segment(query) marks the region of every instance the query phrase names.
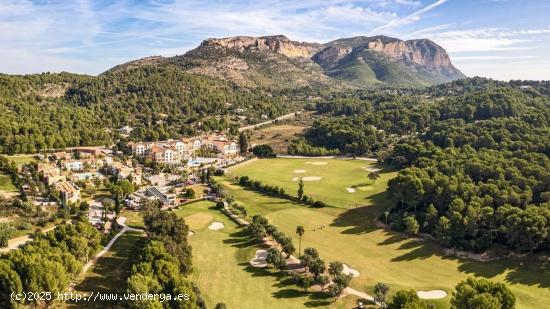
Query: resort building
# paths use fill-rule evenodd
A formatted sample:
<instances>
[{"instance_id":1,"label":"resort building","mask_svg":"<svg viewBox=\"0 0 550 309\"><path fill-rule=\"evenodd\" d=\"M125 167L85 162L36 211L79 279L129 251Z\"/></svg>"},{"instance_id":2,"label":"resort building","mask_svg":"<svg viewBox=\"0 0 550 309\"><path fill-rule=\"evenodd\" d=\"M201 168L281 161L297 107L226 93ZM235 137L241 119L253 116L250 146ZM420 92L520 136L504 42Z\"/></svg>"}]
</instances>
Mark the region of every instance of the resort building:
<instances>
[{"instance_id":1,"label":"resort building","mask_svg":"<svg viewBox=\"0 0 550 309\"><path fill-rule=\"evenodd\" d=\"M60 193L62 201L67 204L70 203L75 203L79 201L80 201L80 190L77 186L72 183L68 181L63 181L56 184L56 188Z\"/></svg>"},{"instance_id":2,"label":"resort building","mask_svg":"<svg viewBox=\"0 0 550 309\"><path fill-rule=\"evenodd\" d=\"M215 135L204 135L191 138L185 138L178 140L173 140L153 142L131 142L127 144L132 150L133 155L139 157L149 157L156 162L168 164L179 163L183 160L187 160L195 156L198 151L205 148L217 152L219 157L232 157L238 155L239 151L238 145L234 142L230 141L224 134L217 134Z\"/></svg>"}]
</instances>

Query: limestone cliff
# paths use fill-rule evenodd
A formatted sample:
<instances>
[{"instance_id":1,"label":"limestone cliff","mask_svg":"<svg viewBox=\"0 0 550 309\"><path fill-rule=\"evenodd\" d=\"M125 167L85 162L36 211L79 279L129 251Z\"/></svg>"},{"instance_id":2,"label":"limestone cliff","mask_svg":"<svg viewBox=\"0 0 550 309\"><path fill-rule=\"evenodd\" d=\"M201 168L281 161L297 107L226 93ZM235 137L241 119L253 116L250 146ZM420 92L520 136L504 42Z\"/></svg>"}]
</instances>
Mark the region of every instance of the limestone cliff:
<instances>
[{"instance_id":1,"label":"limestone cliff","mask_svg":"<svg viewBox=\"0 0 550 309\"><path fill-rule=\"evenodd\" d=\"M282 35L257 37L241 36L222 38L213 38L205 40L196 48L183 55L169 58L157 57L146 58L115 67L111 70L129 69L141 65L175 65L193 74L202 74L231 81L245 87L293 88L300 87L326 87L335 89L353 87L371 87L379 85L389 85L409 87L427 86L466 77L453 66L447 53L442 47L427 39L405 41L384 36L365 37L361 36L336 40L323 44L293 41Z\"/></svg>"},{"instance_id":2,"label":"limestone cliff","mask_svg":"<svg viewBox=\"0 0 550 309\"><path fill-rule=\"evenodd\" d=\"M278 35L276 36L252 37L246 36L228 37L230 38L208 39L202 42L201 46L211 46L213 45L236 50L240 52L269 51L283 55L292 58L300 57L309 58L322 47L320 44L291 41L283 35Z\"/></svg>"}]
</instances>

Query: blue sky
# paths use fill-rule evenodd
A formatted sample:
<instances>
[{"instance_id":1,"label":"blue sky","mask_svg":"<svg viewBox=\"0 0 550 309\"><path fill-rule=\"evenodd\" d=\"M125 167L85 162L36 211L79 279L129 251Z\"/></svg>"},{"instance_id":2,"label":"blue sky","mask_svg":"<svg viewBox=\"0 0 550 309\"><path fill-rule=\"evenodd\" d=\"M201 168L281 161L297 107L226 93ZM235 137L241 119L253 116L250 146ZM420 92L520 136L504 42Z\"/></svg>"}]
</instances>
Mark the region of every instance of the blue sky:
<instances>
[{"instance_id":1,"label":"blue sky","mask_svg":"<svg viewBox=\"0 0 550 309\"><path fill-rule=\"evenodd\" d=\"M151 55L173 56L194 48L205 38L241 35L264 35L283 34L293 40L323 42L343 37L383 34L403 39L429 38L447 49L454 64L469 76L479 75L499 79L550 79L550 4L549 0L379 0L358 1L336 0L257 0L253 1L211 0L153 0L149 1L129 0L114 1L98 0L39 0L35 1L0 0L0 73L25 73L70 71L79 73L98 74L116 64Z\"/></svg>"}]
</instances>

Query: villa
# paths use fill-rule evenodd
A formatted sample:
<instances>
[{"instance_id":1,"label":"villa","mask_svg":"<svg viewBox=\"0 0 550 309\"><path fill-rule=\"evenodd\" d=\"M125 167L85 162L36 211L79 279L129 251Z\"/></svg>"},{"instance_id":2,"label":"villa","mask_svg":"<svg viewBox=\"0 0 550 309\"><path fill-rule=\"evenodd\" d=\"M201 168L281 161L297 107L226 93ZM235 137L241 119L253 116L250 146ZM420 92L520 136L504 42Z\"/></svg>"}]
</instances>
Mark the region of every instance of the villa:
<instances>
[{"instance_id":1,"label":"villa","mask_svg":"<svg viewBox=\"0 0 550 309\"><path fill-rule=\"evenodd\" d=\"M80 190L77 186L72 183L68 181L63 181L56 184L56 190L60 191L62 201L65 203L75 203L79 201L80 201Z\"/></svg>"},{"instance_id":2,"label":"villa","mask_svg":"<svg viewBox=\"0 0 550 309\"><path fill-rule=\"evenodd\" d=\"M132 150L133 155L139 157L150 157L154 162L169 164L179 163L183 160L187 160L193 157L199 150L204 148L212 150L220 154L218 155L224 158L237 156L239 152L239 147L235 142L231 141L223 134L216 134L214 135L203 135L190 138L183 138L179 140L172 140L153 142L129 142L128 145Z\"/></svg>"}]
</instances>

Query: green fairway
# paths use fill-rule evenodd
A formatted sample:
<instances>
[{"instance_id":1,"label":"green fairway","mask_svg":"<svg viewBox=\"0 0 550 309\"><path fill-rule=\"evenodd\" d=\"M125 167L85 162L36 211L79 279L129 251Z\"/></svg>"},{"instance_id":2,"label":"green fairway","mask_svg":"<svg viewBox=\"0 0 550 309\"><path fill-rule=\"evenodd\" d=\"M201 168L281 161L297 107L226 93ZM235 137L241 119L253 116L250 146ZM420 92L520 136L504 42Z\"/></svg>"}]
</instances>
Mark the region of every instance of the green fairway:
<instances>
[{"instance_id":1,"label":"green fairway","mask_svg":"<svg viewBox=\"0 0 550 309\"><path fill-rule=\"evenodd\" d=\"M125 209L121 211L120 216L122 217L126 217L126 219L125 224L130 227L138 229L144 229L145 227L143 220L142 214L140 211Z\"/></svg>"},{"instance_id":2,"label":"green fairway","mask_svg":"<svg viewBox=\"0 0 550 309\"><path fill-rule=\"evenodd\" d=\"M144 244L146 239L145 234L138 232L128 231L118 239L107 253L98 259L97 263L86 273L82 282L75 287L75 291L81 293L111 293L120 292L124 290L126 286L126 280L130 275L133 265L137 262L140 251ZM106 305L110 306L114 305L113 303L87 302L80 302L77 304L70 304L76 308L105 308Z\"/></svg>"},{"instance_id":3,"label":"green fairway","mask_svg":"<svg viewBox=\"0 0 550 309\"><path fill-rule=\"evenodd\" d=\"M11 192L15 192L18 190L17 189L13 184L11 179L9 175L4 174L0 173L0 191Z\"/></svg>"},{"instance_id":4,"label":"green fairway","mask_svg":"<svg viewBox=\"0 0 550 309\"><path fill-rule=\"evenodd\" d=\"M343 208L353 208L367 204L371 195L376 192L381 192L386 189L387 181L395 176L395 171L371 161L346 159L320 159L316 158L302 159L277 158L273 159L261 159L231 168L227 173L227 177L242 176L248 176L253 180L257 180L267 184L274 185L284 188L286 192L292 195L297 195L299 177L304 179L304 194L309 196L316 200L321 200L332 206ZM369 170L380 169L379 173L381 177L373 183L368 177ZM308 177L320 177L319 180L308 180Z\"/></svg>"},{"instance_id":5,"label":"green fairway","mask_svg":"<svg viewBox=\"0 0 550 309\"><path fill-rule=\"evenodd\" d=\"M444 255L443 248L428 240L417 240L405 237L400 234L376 227L373 220L384 208L388 201L385 192L384 177L377 181L378 187L368 193L364 200L365 207L346 209L328 207L320 209L310 208L281 199L267 196L243 188L233 183L233 174L248 174L253 180L262 177L261 170L265 171L263 180L265 184L281 185L280 178L285 178L289 170L302 163L277 163L278 158L273 160L260 160L237 168L225 177L217 177L219 181L235 199L238 204L246 206L249 216L260 213L267 217L277 227L298 242L295 232L296 226L303 225L306 231L302 241L302 248L309 246L317 248L325 261L341 261L360 271L361 275L352 280L351 286L372 294L374 285L378 282L384 282L390 285L393 292L399 289L410 289L421 290L442 289L449 293L447 298L431 302L442 308L449 306L450 293L458 282L470 276L482 277L505 282L516 296L518 308L541 308L545 304L550 303L550 262L538 256L510 259L488 262L481 262ZM337 185L333 188L323 186L323 190L311 188L311 183L306 183L310 191L319 190L319 194L331 196L339 192ZM289 166L285 170L274 166ZM281 176L275 174L274 170L279 172ZM343 179L349 183L355 181ZM353 173L350 178L356 178ZM281 159L285 161L294 159Z\"/></svg>"},{"instance_id":6,"label":"green fairway","mask_svg":"<svg viewBox=\"0 0 550 309\"><path fill-rule=\"evenodd\" d=\"M193 277L199 286L209 308L213 308L217 302L224 302L228 308L285 308L302 308L311 307L324 308L329 306L333 308L352 308L356 298L349 296L333 304L331 300L324 297L324 295L315 293L307 294L290 283L288 278L282 277L275 271L271 269L259 269L249 266L249 260L253 258L256 250L262 248L255 240L251 240L246 232L235 224L213 207L215 203L202 201L181 206L175 213L189 221L189 225L202 225L203 227L194 230L195 234L189 237L193 250ZM209 224L215 221L224 223L224 228L216 231L208 229ZM210 221L206 222L205 217L211 217Z\"/></svg>"}]
</instances>

